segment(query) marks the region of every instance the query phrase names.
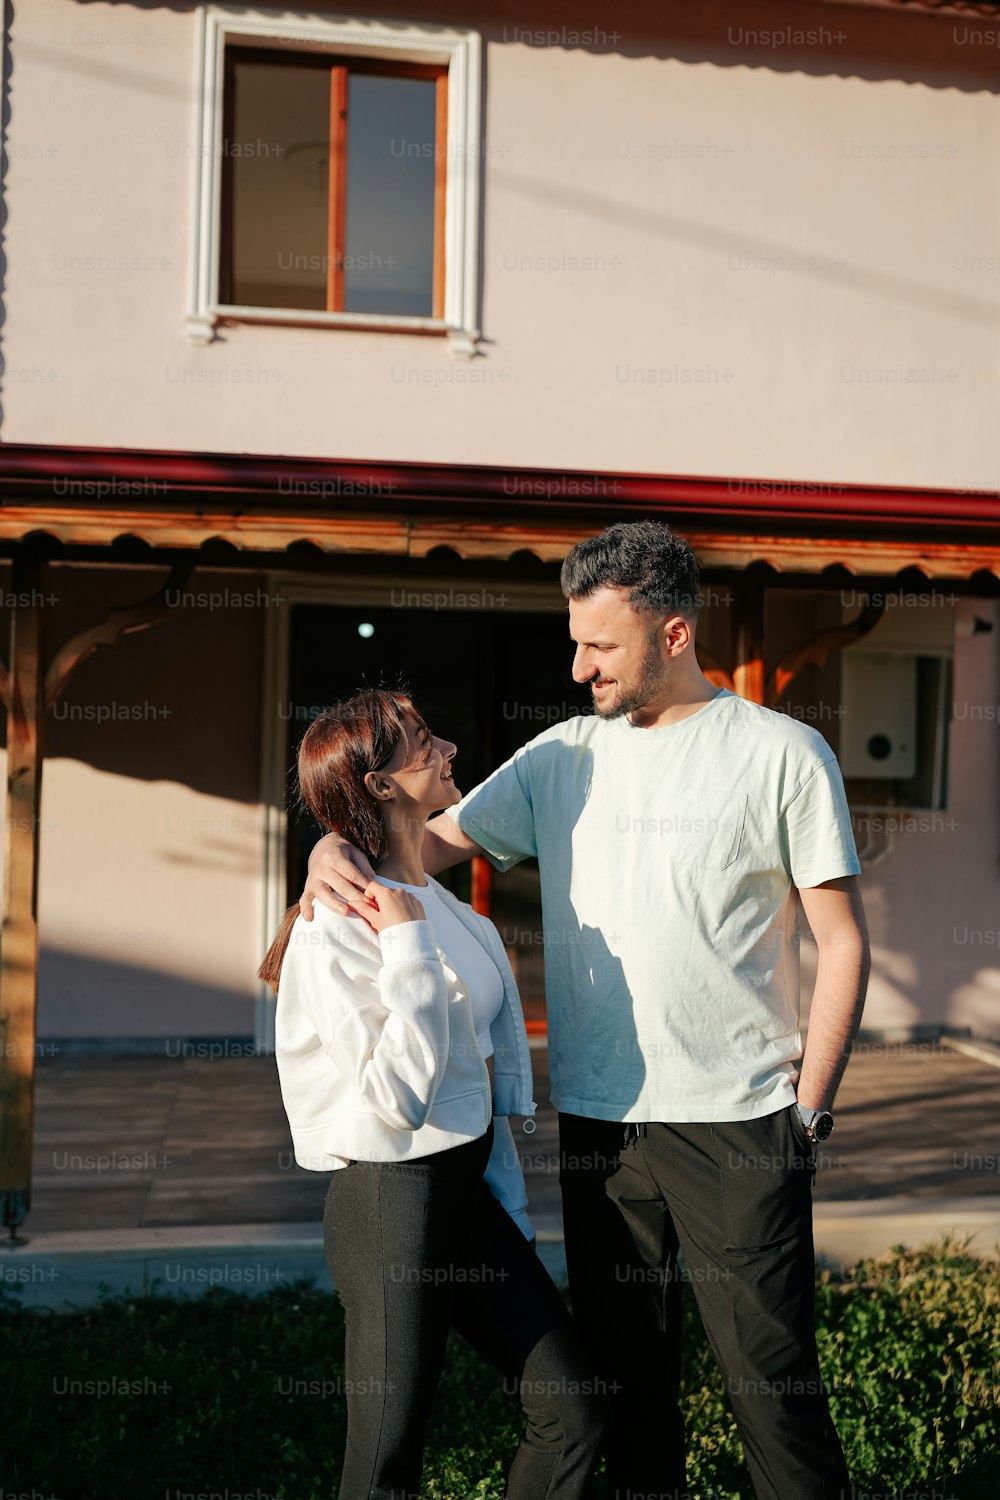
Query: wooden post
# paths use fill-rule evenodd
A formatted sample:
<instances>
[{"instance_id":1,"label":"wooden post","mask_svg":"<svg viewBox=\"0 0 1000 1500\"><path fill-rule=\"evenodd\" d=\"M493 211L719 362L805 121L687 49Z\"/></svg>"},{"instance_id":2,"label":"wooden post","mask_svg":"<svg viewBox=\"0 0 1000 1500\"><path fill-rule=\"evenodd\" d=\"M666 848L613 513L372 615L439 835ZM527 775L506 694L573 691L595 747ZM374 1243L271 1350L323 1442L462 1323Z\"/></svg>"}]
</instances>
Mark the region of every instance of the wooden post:
<instances>
[{"instance_id":1,"label":"wooden post","mask_svg":"<svg viewBox=\"0 0 1000 1500\"><path fill-rule=\"evenodd\" d=\"M482 855L473 855L471 862L471 906L477 912L489 917L491 912L491 891L493 867Z\"/></svg>"},{"instance_id":2,"label":"wooden post","mask_svg":"<svg viewBox=\"0 0 1000 1500\"><path fill-rule=\"evenodd\" d=\"M736 626L735 665L732 675L735 693L759 705L764 703L764 584L759 577L745 575L736 588L735 615Z\"/></svg>"},{"instance_id":3,"label":"wooden post","mask_svg":"<svg viewBox=\"0 0 1000 1500\"><path fill-rule=\"evenodd\" d=\"M2 934L0 945L0 1192L3 1202L3 1220L16 1244L25 1240L15 1233L30 1207L34 1091L38 940L37 903L40 804L44 710L44 652L40 557L19 547L12 561L11 592L17 601L12 609L8 682L6 818L4 832L4 877Z\"/></svg>"},{"instance_id":4,"label":"wooden post","mask_svg":"<svg viewBox=\"0 0 1000 1500\"><path fill-rule=\"evenodd\" d=\"M0 1189L4 1223L11 1231L9 1243L24 1244L27 1239L14 1233L30 1210L38 951L37 901L41 781L44 756L43 732L46 709L57 700L79 665L99 648L114 647L124 635L144 630L164 616L171 591L183 591L194 566L193 555L175 562L166 583L150 597L134 605L112 606L103 622L80 632L59 650L46 670L42 615L41 558L21 548L13 557L11 591L17 600L12 615L9 672L0 667L0 694L8 707L7 778L2 935L0 942Z\"/></svg>"}]
</instances>

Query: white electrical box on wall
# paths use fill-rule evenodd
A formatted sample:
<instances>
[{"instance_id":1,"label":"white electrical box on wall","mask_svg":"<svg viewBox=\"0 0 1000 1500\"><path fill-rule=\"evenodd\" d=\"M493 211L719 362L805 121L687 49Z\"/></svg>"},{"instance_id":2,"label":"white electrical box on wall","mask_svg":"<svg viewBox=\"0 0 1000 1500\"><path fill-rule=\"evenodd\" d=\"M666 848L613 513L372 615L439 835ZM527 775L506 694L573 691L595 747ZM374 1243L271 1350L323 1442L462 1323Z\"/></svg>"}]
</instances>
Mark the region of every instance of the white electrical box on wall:
<instances>
[{"instance_id":1,"label":"white electrical box on wall","mask_svg":"<svg viewBox=\"0 0 1000 1500\"><path fill-rule=\"evenodd\" d=\"M844 777L909 779L916 774L916 747L917 659L915 654L860 652L849 648L841 656L843 718L841 722L839 760Z\"/></svg>"}]
</instances>

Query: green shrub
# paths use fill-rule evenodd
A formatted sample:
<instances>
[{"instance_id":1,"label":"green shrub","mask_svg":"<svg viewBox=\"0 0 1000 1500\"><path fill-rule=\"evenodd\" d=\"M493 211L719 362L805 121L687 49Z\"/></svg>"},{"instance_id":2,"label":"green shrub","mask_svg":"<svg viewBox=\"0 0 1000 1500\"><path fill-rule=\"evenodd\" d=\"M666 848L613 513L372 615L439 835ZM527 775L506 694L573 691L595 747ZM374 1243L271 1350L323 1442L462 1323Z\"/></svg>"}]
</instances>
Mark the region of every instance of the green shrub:
<instances>
[{"instance_id":1,"label":"green shrub","mask_svg":"<svg viewBox=\"0 0 1000 1500\"><path fill-rule=\"evenodd\" d=\"M111 1298L92 1308L57 1315L21 1310L9 1293L0 1297L0 1380L7 1433L1 1472L5 1492L35 1491L64 1500L175 1500L174 1491L321 1500L335 1496L345 1437L342 1312L336 1299L302 1282L253 1297L213 1288L197 1299ZM863 1262L842 1282L821 1274L818 1289L818 1324L822 1369L856 1485L861 1493L934 1495L936 1500L995 1500L1000 1464L997 1410L1000 1335L1000 1266L947 1239L938 1245ZM429 1435L423 1493L436 1500L499 1496L519 1432L517 1401L465 1345L452 1340ZM692 1496L753 1498L735 1426L691 1297L685 1307L685 1405ZM93 1382L120 1382L112 1392L98 1395Z\"/></svg>"},{"instance_id":2,"label":"green shrub","mask_svg":"<svg viewBox=\"0 0 1000 1500\"><path fill-rule=\"evenodd\" d=\"M820 1354L837 1426L848 1436L852 1475L874 1491L882 1475L899 1476L899 1483L917 1489L931 1478L944 1495L995 1497L1000 1489L1000 1441L997 1422L1000 1374L1000 1263L969 1255L966 1245L947 1238L939 1246L910 1252L898 1245L888 1257L860 1262L843 1284L824 1277L819 1295Z\"/></svg>"}]
</instances>

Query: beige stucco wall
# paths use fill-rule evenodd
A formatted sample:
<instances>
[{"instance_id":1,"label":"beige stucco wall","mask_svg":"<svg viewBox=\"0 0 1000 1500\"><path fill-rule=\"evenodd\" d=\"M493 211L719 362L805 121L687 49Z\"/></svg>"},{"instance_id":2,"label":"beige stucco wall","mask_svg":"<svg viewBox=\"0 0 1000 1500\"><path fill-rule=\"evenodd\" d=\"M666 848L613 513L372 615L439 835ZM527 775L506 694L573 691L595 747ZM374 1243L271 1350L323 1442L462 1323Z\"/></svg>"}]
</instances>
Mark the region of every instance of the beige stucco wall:
<instances>
[{"instance_id":1,"label":"beige stucco wall","mask_svg":"<svg viewBox=\"0 0 1000 1500\"><path fill-rule=\"evenodd\" d=\"M1000 760L1000 602L966 599L955 609L958 620L970 621L975 617L992 622L992 632L959 638L956 651L948 810L954 821L913 836L915 842L903 847L885 891L884 908L892 914L891 924L882 918L882 937L899 955L912 954L913 978L901 987L905 996L939 993L945 1001L945 1019L1000 1039Z\"/></svg>"},{"instance_id":2,"label":"beige stucco wall","mask_svg":"<svg viewBox=\"0 0 1000 1500\"><path fill-rule=\"evenodd\" d=\"M863 865L862 887L871 940L872 966L864 1024L875 1030L940 1025L969 1029L981 1035L1000 1038L1000 785L997 739L1000 722L1000 602L965 597L954 604L955 634L946 803L945 809L856 814L856 838ZM816 975L816 949L807 935L801 944L801 979L805 1015ZM989 632L963 633L976 617L992 625ZM831 727L818 722L821 733Z\"/></svg>"},{"instance_id":3,"label":"beige stucco wall","mask_svg":"<svg viewBox=\"0 0 1000 1500\"><path fill-rule=\"evenodd\" d=\"M618 5L591 47L568 39L581 16L547 1L526 21L501 5L479 8L486 44L482 357L470 365L451 360L442 341L387 334L244 325L206 349L185 343L195 67L193 7L24 0L14 8L9 89L0 440L536 465L996 488L1000 469L995 411L1000 234L1000 106L995 89L997 55L969 40L966 21L821 5ZM82 722L52 722L43 798L41 1036L251 1033L261 924L260 612L188 613L85 664L68 702L167 703L170 718L112 726ZM956 825L902 832L864 878L875 962L867 1020L872 1026L942 1022L999 1032L997 728L1000 697L1000 614L995 603L965 599L957 610L991 618L994 633L957 640L948 814ZM67 585L66 625L92 619L101 600L133 596L129 581L92 572ZM843 37L817 47L745 44L747 30L821 25ZM463 6L401 4L390 13L463 24ZM76 270L84 256L142 257L146 270ZM567 28L555 46L515 38L523 26ZM810 270L788 269L790 254L816 257ZM812 980L809 943L803 945L803 990ZM572 257L591 257L590 269L563 268Z\"/></svg>"},{"instance_id":4,"label":"beige stucco wall","mask_svg":"<svg viewBox=\"0 0 1000 1500\"><path fill-rule=\"evenodd\" d=\"M970 41L968 21L843 6L764 4L619 5L591 19L596 45L577 45L578 7L480 7L486 41L482 359L456 363L439 338L244 324L205 349L186 344L182 332L188 272L196 66L194 6L34 0L14 7L9 123L1 435L6 440L560 466L926 485L996 486L1000 133L995 50ZM391 15L465 23L467 6L403 2ZM750 42L754 31L819 30L819 43ZM138 257L143 270L80 270L85 257ZM556 45L535 44L551 28ZM362 2L350 14L380 13Z\"/></svg>"},{"instance_id":5,"label":"beige stucco wall","mask_svg":"<svg viewBox=\"0 0 1000 1500\"><path fill-rule=\"evenodd\" d=\"M255 598L259 579L252 575L223 577L201 572L156 626L93 654L80 666L48 716L42 794L39 899L38 1037L186 1037L192 1035L252 1035L262 937L263 826L259 794L262 610L233 600ZM109 606L143 599L164 581L163 571L49 568L46 579L49 654L77 631L102 619ZM195 593L207 596L205 604L183 601Z\"/></svg>"},{"instance_id":6,"label":"beige stucco wall","mask_svg":"<svg viewBox=\"0 0 1000 1500\"><path fill-rule=\"evenodd\" d=\"M48 721L41 832L39 1037L183 1037L253 1035L257 989L253 975L269 934L262 932L264 827L259 793L264 738L262 680L264 608L235 606L234 598L253 599L259 578L198 574L191 590L228 597L227 607L178 606L157 626L87 660ZM944 1024L1000 1037L1000 912L997 859L1000 822L996 737L1000 714L1000 602L970 598L955 603L954 679L947 808L915 814L893 833L874 814L857 832L874 958L865 1023L873 1029ZM54 645L113 603L142 597L163 574L53 569L50 638ZM801 945L802 992L806 1013L815 975L815 949L807 934ZM964 634L961 625L977 617L992 624L992 632ZM823 700L823 685L806 683L804 702ZM836 745L835 719L816 723ZM553 671L569 672L569 655Z\"/></svg>"}]
</instances>

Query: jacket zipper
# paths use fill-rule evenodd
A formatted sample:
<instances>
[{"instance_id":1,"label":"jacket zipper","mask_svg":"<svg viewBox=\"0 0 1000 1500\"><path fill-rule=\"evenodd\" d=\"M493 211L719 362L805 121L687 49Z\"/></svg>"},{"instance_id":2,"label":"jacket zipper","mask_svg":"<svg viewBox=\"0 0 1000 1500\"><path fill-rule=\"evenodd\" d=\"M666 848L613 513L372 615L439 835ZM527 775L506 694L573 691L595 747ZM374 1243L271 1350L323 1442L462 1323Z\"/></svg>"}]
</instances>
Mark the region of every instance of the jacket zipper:
<instances>
[{"instance_id":1,"label":"jacket zipper","mask_svg":"<svg viewBox=\"0 0 1000 1500\"><path fill-rule=\"evenodd\" d=\"M524 1061L527 1057L529 1079L531 1077L530 1054L524 1022L520 1007L514 1005L509 992L506 973L502 967L501 972L504 991L504 1003L509 1009L519 1047L519 1069L522 1105L524 1101L525 1078ZM537 1108L536 1102L529 1095L528 1107L523 1113L522 1133L532 1134L538 1129L533 1117ZM516 983L500 938L493 924L489 923L490 932L497 945L505 967L510 975L510 981L516 991ZM457 907L462 904L435 881L438 890L446 899L451 898ZM456 910L455 915L469 928L463 914ZM428 876L428 880L434 880L433 876Z\"/></svg>"}]
</instances>

